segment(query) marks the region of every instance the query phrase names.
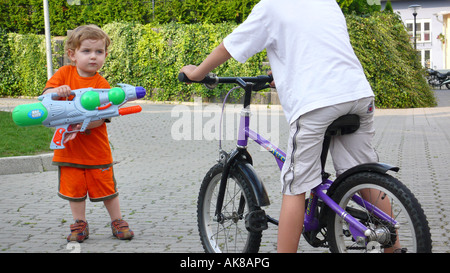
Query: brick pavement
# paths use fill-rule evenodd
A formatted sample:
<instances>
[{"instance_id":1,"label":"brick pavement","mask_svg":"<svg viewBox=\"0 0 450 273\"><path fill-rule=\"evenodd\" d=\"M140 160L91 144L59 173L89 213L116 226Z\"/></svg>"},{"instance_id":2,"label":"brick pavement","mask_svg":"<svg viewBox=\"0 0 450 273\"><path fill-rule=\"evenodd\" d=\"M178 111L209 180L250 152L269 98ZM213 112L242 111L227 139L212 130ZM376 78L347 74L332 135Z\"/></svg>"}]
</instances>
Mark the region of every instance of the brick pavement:
<instances>
[{"instance_id":1,"label":"brick pavement","mask_svg":"<svg viewBox=\"0 0 450 273\"><path fill-rule=\"evenodd\" d=\"M0 175L0 251L5 253L16 252L141 252L202 252L196 225L196 200L201 180L217 158L217 142L208 133L219 107L214 104L166 104L142 103L143 113L116 118L108 127L113 153L123 216L135 232L135 238L130 241L120 241L112 237L109 225L109 217L102 203L87 202L87 216L90 227L90 238L81 244L69 244L65 241L72 219L68 202L56 197L57 175L55 171ZM440 107L420 109L377 109L375 118L376 134L374 145L380 155L380 160L401 167L397 177L411 189L422 204L431 227L434 252L449 252L450 182L446 172L450 161L450 90L440 90L436 92ZM249 146L255 165L267 188L272 204L266 211L277 218L280 204L279 183L279 173L271 156L254 145ZM280 147L285 148L287 125L279 106L255 106L253 112L261 125L267 116L272 127L266 130L279 139ZM193 130L184 137L202 136L200 140L173 140L180 136L182 118L191 117L192 123L202 117L201 125L191 124L195 128L206 129L203 133ZM276 252L276 228L271 226L263 235L261 252ZM16 103L28 103L22 100L0 99L0 110L10 109ZM326 252L326 249L313 249L302 239L300 245L301 252ZM229 117L238 116L239 106L227 106ZM226 149L233 147L233 141L224 141ZM226 127L233 132L234 121Z\"/></svg>"}]
</instances>

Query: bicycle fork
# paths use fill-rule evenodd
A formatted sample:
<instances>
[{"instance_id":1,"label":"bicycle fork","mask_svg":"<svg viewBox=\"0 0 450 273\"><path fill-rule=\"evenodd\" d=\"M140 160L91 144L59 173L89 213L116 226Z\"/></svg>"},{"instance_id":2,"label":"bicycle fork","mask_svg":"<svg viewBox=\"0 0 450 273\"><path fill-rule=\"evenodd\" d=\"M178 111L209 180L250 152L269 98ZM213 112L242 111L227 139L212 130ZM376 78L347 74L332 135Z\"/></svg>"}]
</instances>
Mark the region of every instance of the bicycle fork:
<instances>
[{"instance_id":1,"label":"bicycle fork","mask_svg":"<svg viewBox=\"0 0 450 273\"><path fill-rule=\"evenodd\" d=\"M225 191L227 186L227 181L228 179L232 161L234 161L235 158L237 154L237 150L234 150L230 156L226 152L222 151L220 153L220 158L219 160L223 162L224 167L221 178L217 200L215 212L214 220L220 223L224 221L224 217L222 213L222 208L225 195ZM239 206L239 210L241 210L241 206Z\"/></svg>"},{"instance_id":2,"label":"bicycle fork","mask_svg":"<svg viewBox=\"0 0 450 273\"><path fill-rule=\"evenodd\" d=\"M261 182L259 179L249 166L252 159L245 148L239 148L228 154L222 150L221 153L220 160L224 166L221 178L215 211L214 222L222 223L226 220L234 219L233 221L241 220L245 218L245 225L247 230L253 232L259 232L268 228L267 221L271 222L265 213L265 211L259 208L259 206L266 206L270 204L267 194ZM243 193L241 193L237 210L233 211L231 215L225 216L222 211L224 200L226 193L226 189L228 185L228 180L232 168L241 173L249 179L249 185L254 193L258 207L251 209L245 216L243 215L246 203Z\"/></svg>"}]
</instances>

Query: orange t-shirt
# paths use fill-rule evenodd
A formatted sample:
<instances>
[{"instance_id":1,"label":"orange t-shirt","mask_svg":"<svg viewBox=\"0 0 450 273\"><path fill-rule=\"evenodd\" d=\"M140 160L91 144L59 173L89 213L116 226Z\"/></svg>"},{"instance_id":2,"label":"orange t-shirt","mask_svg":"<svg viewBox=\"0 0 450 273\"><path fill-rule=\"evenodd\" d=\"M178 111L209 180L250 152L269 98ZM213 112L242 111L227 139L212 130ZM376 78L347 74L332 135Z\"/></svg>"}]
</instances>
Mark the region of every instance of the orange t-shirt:
<instances>
[{"instance_id":1,"label":"orange t-shirt","mask_svg":"<svg viewBox=\"0 0 450 273\"><path fill-rule=\"evenodd\" d=\"M65 143L65 149L55 150L53 160L54 164L62 166L70 166L86 168L97 168L111 166L113 161L107 133L106 125L104 122L101 126L88 130L83 133L78 133L74 139ZM101 76L97 73L92 77L79 77L76 66L68 65L60 68L48 81L45 88L52 87L58 87L64 85L68 85L73 90L84 88L94 88L107 89L111 88L108 82Z\"/></svg>"}]
</instances>

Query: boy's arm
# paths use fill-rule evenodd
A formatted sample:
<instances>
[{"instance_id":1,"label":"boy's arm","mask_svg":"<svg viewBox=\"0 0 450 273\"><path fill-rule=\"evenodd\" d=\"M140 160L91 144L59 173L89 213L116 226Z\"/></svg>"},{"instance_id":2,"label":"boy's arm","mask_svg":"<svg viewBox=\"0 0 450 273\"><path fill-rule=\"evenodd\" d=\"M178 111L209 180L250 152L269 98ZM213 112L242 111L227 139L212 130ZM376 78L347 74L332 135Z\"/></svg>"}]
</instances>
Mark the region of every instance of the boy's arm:
<instances>
[{"instance_id":1,"label":"boy's arm","mask_svg":"<svg viewBox=\"0 0 450 273\"><path fill-rule=\"evenodd\" d=\"M193 81L200 81L205 78L206 75L218 66L222 64L232 57L223 44L223 43L216 47L204 61L198 66L192 65L188 65L182 68L179 72L185 73L188 78Z\"/></svg>"},{"instance_id":2,"label":"boy's arm","mask_svg":"<svg viewBox=\"0 0 450 273\"><path fill-rule=\"evenodd\" d=\"M100 119L102 120L91 121L87 127L87 129L91 129L96 128L102 125L105 121L104 119Z\"/></svg>"},{"instance_id":3,"label":"boy's arm","mask_svg":"<svg viewBox=\"0 0 450 273\"><path fill-rule=\"evenodd\" d=\"M71 88L67 85L61 85L63 86L55 87L49 87L45 88L42 94L54 93L58 93L57 94L59 98L69 97L71 94ZM105 121L104 119L90 122L86 129L93 129L98 127L102 125ZM72 140L76 137L77 133L77 132L72 133L68 132L65 137L64 142L65 143ZM79 131L81 128L82 124L80 123L78 124L73 124L71 127L71 131Z\"/></svg>"}]
</instances>

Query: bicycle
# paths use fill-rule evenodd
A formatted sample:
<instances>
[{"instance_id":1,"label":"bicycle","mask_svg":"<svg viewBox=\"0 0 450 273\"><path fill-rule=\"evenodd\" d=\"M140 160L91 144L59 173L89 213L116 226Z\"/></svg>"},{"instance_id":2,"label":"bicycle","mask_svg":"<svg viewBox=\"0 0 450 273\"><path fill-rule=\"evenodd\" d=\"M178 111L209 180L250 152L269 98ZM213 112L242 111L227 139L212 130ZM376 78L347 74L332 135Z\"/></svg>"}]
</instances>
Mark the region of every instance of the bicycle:
<instances>
[{"instance_id":1,"label":"bicycle","mask_svg":"<svg viewBox=\"0 0 450 273\"><path fill-rule=\"evenodd\" d=\"M382 163L369 163L356 166L348 170L331 182L329 174L325 172L325 164L331 138L335 135L351 134L359 128L359 119L357 115L350 114L339 117L328 128L325 135L321 157L323 183L312 190L306 200L303 236L312 247L328 247L331 252L381 252L399 242L401 246L401 252L431 252L431 236L427 219L421 206L411 191L397 179L386 172L391 171L398 172L399 168ZM228 96L233 90L244 88L244 101L241 115L236 148L229 153L223 150L219 138L219 161L205 175L200 188L197 205L198 228L203 247L206 252L258 252L260 245L263 231L268 228L268 223L278 225L278 221L266 214L262 208L271 204L263 183L254 168L251 156L247 150L248 138L253 140L272 154L281 170L287 155L280 149L249 128L250 116L250 105L252 92L267 88L272 80L272 76L242 77L219 77L209 74L205 79L196 83L203 83L209 88L215 88L219 83L238 84L225 95L222 110L222 114ZM389 212L382 211L377 205L380 200L389 200L391 207ZM182 82L192 82L181 72L177 78ZM374 191L377 195L370 195ZM366 196L372 196L370 200Z\"/></svg>"}]
</instances>

